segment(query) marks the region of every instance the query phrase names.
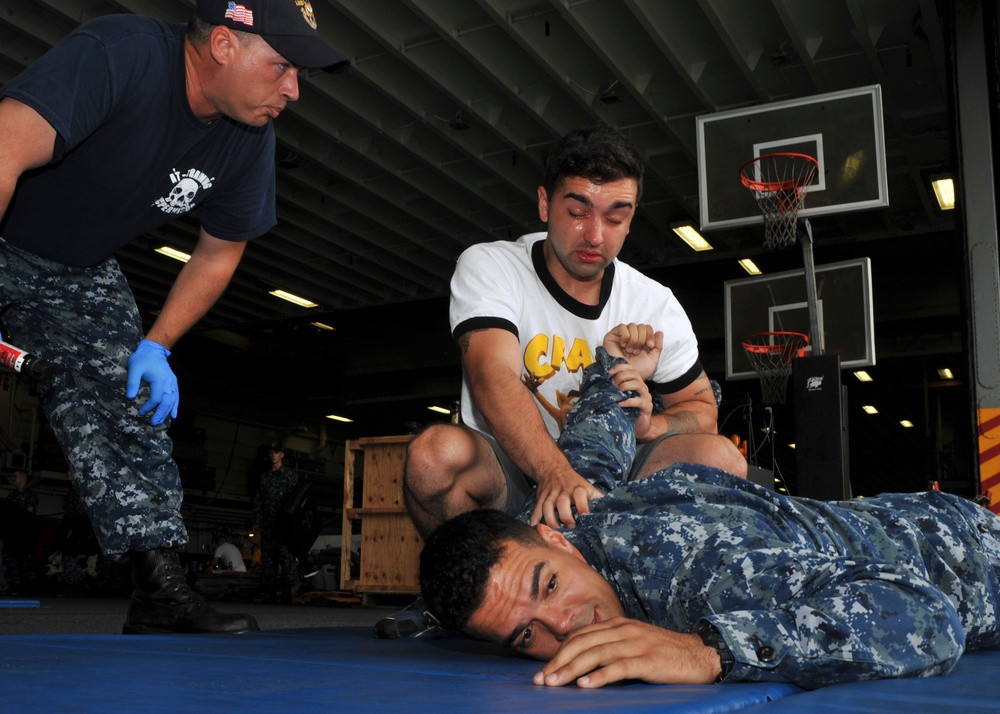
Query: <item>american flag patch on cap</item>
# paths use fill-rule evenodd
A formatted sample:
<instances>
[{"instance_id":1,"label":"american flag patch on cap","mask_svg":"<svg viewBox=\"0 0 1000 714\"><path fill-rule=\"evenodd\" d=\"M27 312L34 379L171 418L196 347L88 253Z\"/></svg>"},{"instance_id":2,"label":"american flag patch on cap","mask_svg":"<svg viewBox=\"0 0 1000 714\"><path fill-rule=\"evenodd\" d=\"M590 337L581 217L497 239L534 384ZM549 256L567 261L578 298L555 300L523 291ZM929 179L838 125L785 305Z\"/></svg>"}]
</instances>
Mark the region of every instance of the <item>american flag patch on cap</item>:
<instances>
[{"instance_id":1,"label":"american flag patch on cap","mask_svg":"<svg viewBox=\"0 0 1000 714\"><path fill-rule=\"evenodd\" d=\"M229 2L225 13L225 17L244 24L248 26L253 26L253 12L249 10L243 5L233 2Z\"/></svg>"}]
</instances>

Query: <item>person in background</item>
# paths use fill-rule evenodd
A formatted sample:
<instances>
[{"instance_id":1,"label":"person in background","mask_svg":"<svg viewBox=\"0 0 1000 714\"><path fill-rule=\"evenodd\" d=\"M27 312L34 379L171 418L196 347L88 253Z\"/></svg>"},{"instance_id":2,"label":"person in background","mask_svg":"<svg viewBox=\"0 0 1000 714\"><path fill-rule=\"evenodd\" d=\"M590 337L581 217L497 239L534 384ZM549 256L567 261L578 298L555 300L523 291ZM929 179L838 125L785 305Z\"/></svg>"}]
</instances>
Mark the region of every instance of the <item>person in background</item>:
<instances>
[{"instance_id":1,"label":"person in background","mask_svg":"<svg viewBox=\"0 0 1000 714\"><path fill-rule=\"evenodd\" d=\"M29 475L26 470L18 468L13 471L10 477L10 482L13 488L7 495L0 510L0 539L3 543L3 566L9 594L21 594L33 592L36 586L35 551L39 533L39 524L37 513L39 497L29 483Z\"/></svg>"},{"instance_id":2,"label":"person in background","mask_svg":"<svg viewBox=\"0 0 1000 714\"><path fill-rule=\"evenodd\" d=\"M0 311L6 338L57 367L56 374L38 385L43 409L79 482L86 509L104 554L131 562L134 587L123 632L242 632L259 629L251 615L218 613L187 585L177 554L189 541L181 512L183 492L167 429L178 411L179 384L167 360L176 343L214 305L236 270L247 243L275 226L275 134L271 123L299 94L299 70L343 66L348 60L320 37L311 3L301 0L197 0L195 17L185 26L133 15L107 15L85 22L0 90ZM192 212L200 223L193 250L147 332L114 252L131 241Z\"/></svg>"},{"instance_id":3,"label":"person in background","mask_svg":"<svg viewBox=\"0 0 1000 714\"><path fill-rule=\"evenodd\" d=\"M269 446L267 457L270 463L269 469L262 474L255 499L253 516L254 520L253 531L261 534L261 601L272 602L286 599L290 592L301 585L299 564L286 543L282 510L288 495L298 482L298 476L294 469L284 463L285 448L277 441Z\"/></svg>"},{"instance_id":4,"label":"person in background","mask_svg":"<svg viewBox=\"0 0 1000 714\"><path fill-rule=\"evenodd\" d=\"M246 572L247 569L240 550L233 544L229 542L225 533L220 532L217 537L216 542L216 548L208 569L210 572L221 562L226 570L236 572Z\"/></svg>"},{"instance_id":5,"label":"person in background","mask_svg":"<svg viewBox=\"0 0 1000 714\"><path fill-rule=\"evenodd\" d=\"M38 495L31 486L29 482L29 475L26 470L18 468L13 470L10 479L13 490L8 493L6 498L25 512L33 515L37 515L37 509L39 501Z\"/></svg>"}]
</instances>

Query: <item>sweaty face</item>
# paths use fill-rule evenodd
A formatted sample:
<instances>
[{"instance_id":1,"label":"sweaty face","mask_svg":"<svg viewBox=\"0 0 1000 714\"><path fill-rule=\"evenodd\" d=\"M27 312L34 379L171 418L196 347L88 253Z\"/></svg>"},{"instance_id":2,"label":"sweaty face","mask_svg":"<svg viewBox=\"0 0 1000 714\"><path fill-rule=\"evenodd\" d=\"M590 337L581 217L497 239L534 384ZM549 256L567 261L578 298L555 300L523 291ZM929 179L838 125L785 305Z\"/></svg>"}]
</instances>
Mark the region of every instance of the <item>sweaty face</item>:
<instances>
[{"instance_id":1,"label":"sweaty face","mask_svg":"<svg viewBox=\"0 0 1000 714\"><path fill-rule=\"evenodd\" d=\"M538 529L545 540L544 544L529 546L510 541L501 560L492 568L483 603L466 624L466 629L472 634L488 640L502 643L535 658L546 660L552 657L568 634L581 627L625 614L611 586L558 531L539 525Z\"/></svg>"},{"instance_id":2,"label":"sweaty face","mask_svg":"<svg viewBox=\"0 0 1000 714\"><path fill-rule=\"evenodd\" d=\"M550 271L558 282L561 276L579 280L600 280L605 268L619 253L626 237L636 208L637 184L633 178L597 184L583 177L568 177L557 185L552 196L548 196L543 186L538 189L540 218L548 224L548 244L547 262Z\"/></svg>"},{"instance_id":3,"label":"sweaty face","mask_svg":"<svg viewBox=\"0 0 1000 714\"><path fill-rule=\"evenodd\" d=\"M299 98L298 77L299 69L290 63L275 51L259 36L245 34L235 39L231 46L230 61L227 65L224 87L220 97L219 108L222 113L239 122L253 126L260 126L277 117L289 102L294 102Z\"/></svg>"}]
</instances>

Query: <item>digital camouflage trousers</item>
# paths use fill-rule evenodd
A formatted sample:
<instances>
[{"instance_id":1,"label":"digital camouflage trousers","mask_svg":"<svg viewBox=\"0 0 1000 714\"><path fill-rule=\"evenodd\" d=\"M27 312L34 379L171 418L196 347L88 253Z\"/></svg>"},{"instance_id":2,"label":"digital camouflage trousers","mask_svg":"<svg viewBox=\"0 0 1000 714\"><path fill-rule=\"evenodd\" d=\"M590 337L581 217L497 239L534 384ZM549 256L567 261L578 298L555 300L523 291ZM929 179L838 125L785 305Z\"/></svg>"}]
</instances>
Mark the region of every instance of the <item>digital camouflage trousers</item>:
<instances>
[{"instance_id":1,"label":"digital camouflage trousers","mask_svg":"<svg viewBox=\"0 0 1000 714\"><path fill-rule=\"evenodd\" d=\"M136 411L149 395L145 384L135 400L126 399L127 359L144 335L138 308L116 260L109 259L90 268L71 267L21 250L0 239L0 324L4 340L62 367L55 376L37 385L42 407L71 469L102 550L109 555L184 545L188 539L181 513L183 491L167 431L170 420L156 426Z\"/></svg>"}]
</instances>

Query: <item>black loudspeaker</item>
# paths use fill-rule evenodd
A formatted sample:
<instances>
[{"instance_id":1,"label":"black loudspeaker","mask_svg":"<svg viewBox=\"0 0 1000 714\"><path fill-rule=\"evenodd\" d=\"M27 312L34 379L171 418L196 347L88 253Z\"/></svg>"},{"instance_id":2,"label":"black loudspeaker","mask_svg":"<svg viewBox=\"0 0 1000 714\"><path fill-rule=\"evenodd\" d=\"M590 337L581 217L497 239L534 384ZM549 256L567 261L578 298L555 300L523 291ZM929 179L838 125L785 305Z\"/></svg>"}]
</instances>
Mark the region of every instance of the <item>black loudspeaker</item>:
<instances>
[{"instance_id":1,"label":"black loudspeaker","mask_svg":"<svg viewBox=\"0 0 1000 714\"><path fill-rule=\"evenodd\" d=\"M841 385L839 355L829 355L800 357L793 360L793 408L796 435L797 495L822 500L841 500L851 498L846 411L846 388Z\"/></svg>"},{"instance_id":2,"label":"black loudspeaker","mask_svg":"<svg viewBox=\"0 0 1000 714\"><path fill-rule=\"evenodd\" d=\"M774 471L752 465L748 465L747 479L760 486L773 490L775 485Z\"/></svg>"}]
</instances>

